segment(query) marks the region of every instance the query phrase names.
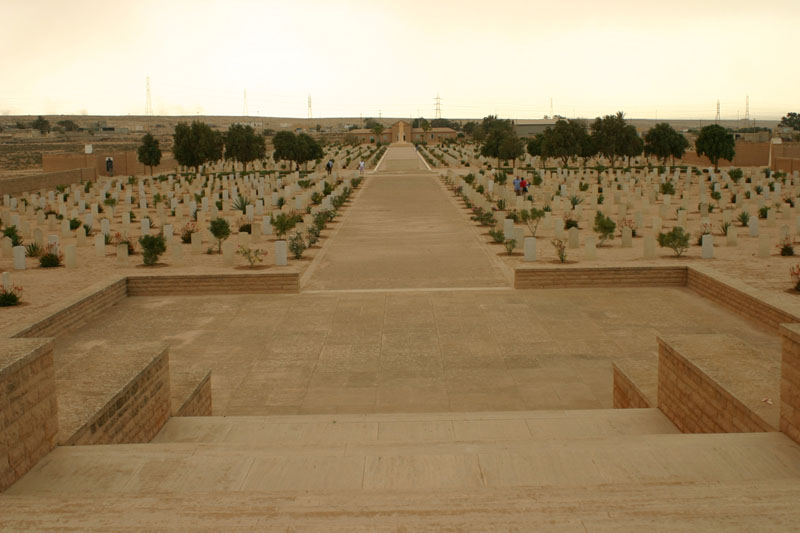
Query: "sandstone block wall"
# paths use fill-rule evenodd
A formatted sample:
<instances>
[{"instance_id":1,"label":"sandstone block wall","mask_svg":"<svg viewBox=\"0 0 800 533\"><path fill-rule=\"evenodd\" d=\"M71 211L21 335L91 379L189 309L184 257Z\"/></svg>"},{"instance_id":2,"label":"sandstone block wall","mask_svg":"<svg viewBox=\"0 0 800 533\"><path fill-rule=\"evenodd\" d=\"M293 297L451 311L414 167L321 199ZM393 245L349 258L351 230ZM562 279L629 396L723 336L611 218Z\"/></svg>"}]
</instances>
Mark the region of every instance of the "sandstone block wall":
<instances>
[{"instance_id":1,"label":"sandstone block wall","mask_svg":"<svg viewBox=\"0 0 800 533\"><path fill-rule=\"evenodd\" d=\"M209 370L181 406L178 407L173 414L175 416L185 417L196 416L212 416L212 400L211 377L211 373Z\"/></svg>"},{"instance_id":2,"label":"sandstone block wall","mask_svg":"<svg viewBox=\"0 0 800 533\"><path fill-rule=\"evenodd\" d=\"M780 328L783 339L782 352L780 406L780 430L795 441L800 443L800 324L785 324Z\"/></svg>"},{"instance_id":3,"label":"sandstone block wall","mask_svg":"<svg viewBox=\"0 0 800 533\"><path fill-rule=\"evenodd\" d=\"M44 339L5 339L0 350L0 492L6 489L29 470L43 457L55 447L58 426L53 357L53 341Z\"/></svg>"},{"instance_id":4,"label":"sandstone block wall","mask_svg":"<svg viewBox=\"0 0 800 533\"><path fill-rule=\"evenodd\" d=\"M521 267L515 269L515 288L521 289L617 287L660 287L683 286L687 284L687 267L619 267L597 268L573 268L569 267L555 268L529 268Z\"/></svg>"},{"instance_id":5,"label":"sandstone block wall","mask_svg":"<svg viewBox=\"0 0 800 533\"><path fill-rule=\"evenodd\" d=\"M683 433L713 433L775 431L770 425L664 340L658 337L659 352L658 373L658 407Z\"/></svg>"},{"instance_id":6,"label":"sandstone block wall","mask_svg":"<svg viewBox=\"0 0 800 533\"><path fill-rule=\"evenodd\" d=\"M97 290L92 290L78 297L53 314L13 335L13 337L56 337L61 333L75 328L100 315L107 309L125 298L127 291L126 282L124 278L115 281Z\"/></svg>"},{"instance_id":7,"label":"sandstone block wall","mask_svg":"<svg viewBox=\"0 0 800 533\"><path fill-rule=\"evenodd\" d=\"M646 397L627 375L616 364L612 364L613 374L613 408L648 408L652 407Z\"/></svg>"},{"instance_id":8,"label":"sandstone block wall","mask_svg":"<svg viewBox=\"0 0 800 533\"><path fill-rule=\"evenodd\" d=\"M203 275L145 276L132 276L127 278L127 295L132 296L189 295L216 294L258 294L281 293L299 293L299 274L295 272L283 273Z\"/></svg>"},{"instance_id":9,"label":"sandstone block wall","mask_svg":"<svg viewBox=\"0 0 800 533\"><path fill-rule=\"evenodd\" d=\"M687 286L695 292L704 297L722 305L749 320L755 321L777 333L781 323L798 322L799 318L768 303L758 298L693 268L688 268Z\"/></svg>"},{"instance_id":10,"label":"sandstone block wall","mask_svg":"<svg viewBox=\"0 0 800 533\"><path fill-rule=\"evenodd\" d=\"M98 176L94 168L75 168L70 170L63 170L0 180L0 196L7 194L14 194L37 191L41 189L52 189L59 185L70 185L74 183L79 183L87 181L95 181Z\"/></svg>"},{"instance_id":11,"label":"sandstone block wall","mask_svg":"<svg viewBox=\"0 0 800 533\"><path fill-rule=\"evenodd\" d=\"M145 443L150 441L158 432L169 417L171 409L168 348L164 348L142 371L121 390L99 411L63 444L70 445L88 445L126 443Z\"/></svg>"}]
</instances>

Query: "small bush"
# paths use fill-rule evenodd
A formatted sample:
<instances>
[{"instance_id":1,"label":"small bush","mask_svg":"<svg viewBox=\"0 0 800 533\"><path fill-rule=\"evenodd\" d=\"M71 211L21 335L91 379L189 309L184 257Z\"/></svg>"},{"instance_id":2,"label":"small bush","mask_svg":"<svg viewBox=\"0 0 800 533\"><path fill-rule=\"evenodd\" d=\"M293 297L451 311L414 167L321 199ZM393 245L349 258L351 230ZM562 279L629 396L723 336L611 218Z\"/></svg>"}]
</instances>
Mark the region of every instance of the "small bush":
<instances>
[{"instance_id":1,"label":"small bush","mask_svg":"<svg viewBox=\"0 0 800 533\"><path fill-rule=\"evenodd\" d=\"M578 221L574 219L567 215L565 215L564 218L564 230L568 230L574 227L575 228L579 228L579 226Z\"/></svg>"},{"instance_id":2,"label":"small bush","mask_svg":"<svg viewBox=\"0 0 800 533\"><path fill-rule=\"evenodd\" d=\"M593 230L598 234L599 241L598 246L602 246L606 240L612 239L613 241L616 224L610 217L604 215L601 211L597 211L595 217Z\"/></svg>"},{"instance_id":3,"label":"small bush","mask_svg":"<svg viewBox=\"0 0 800 533\"><path fill-rule=\"evenodd\" d=\"M779 250L781 256L795 256L792 237L786 236L778 245Z\"/></svg>"},{"instance_id":4,"label":"small bush","mask_svg":"<svg viewBox=\"0 0 800 533\"><path fill-rule=\"evenodd\" d=\"M22 288L18 286L12 286L7 289L4 287L0 286L0 307L6 307L15 306L19 304L21 300Z\"/></svg>"},{"instance_id":5,"label":"small bush","mask_svg":"<svg viewBox=\"0 0 800 533\"><path fill-rule=\"evenodd\" d=\"M143 256L143 263L148 266L151 266L157 263L159 256L166 252L166 240L162 232L156 235L145 235L139 238L139 243L142 248Z\"/></svg>"},{"instance_id":6,"label":"small bush","mask_svg":"<svg viewBox=\"0 0 800 533\"><path fill-rule=\"evenodd\" d=\"M15 225L7 226L2 230L3 236L11 239L12 245L14 247L19 246L23 244L23 240L18 231Z\"/></svg>"},{"instance_id":7,"label":"small bush","mask_svg":"<svg viewBox=\"0 0 800 533\"><path fill-rule=\"evenodd\" d=\"M555 238L550 241L556 251L557 256L561 263L565 263L567 258L567 243L565 239L557 239Z\"/></svg>"},{"instance_id":8,"label":"small bush","mask_svg":"<svg viewBox=\"0 0 800 533\"><path fill-rule=\"evenodd\" d=\"M81 227L82 223L79 218L71 218L69 221L69 226L70 230L76 230Z\"/></svg>"},{"instance_id":9,"label":"small bush","mask_svg":"<svg viewBox=\"0 0 800 533\"><path fill-rule=\"evenodd\" d=\"M766 206L762 206L764 207L760 207L758 213L758 217L761 219L766 219L768 216L768 212L769 214L770 207Z\"/></svg>"},{"instance_id":10,"label":"small bush","mask_svg":"<svg viewBox=\"0 0 800 533\"><path fill-rule=\"evenodd\" d=\"M741 211L737 218L739 222L743 227L747 227L749 223L750 217L749 213L745 211Z\"/></svg>"},{"instance_id":11,"label":"small bush","mask_svg":"<svg viewBox=\"0 0 800 533\"><path fill-rule=\"evenodd\" d=\"M54 244L49 244L44 249L39 259L41 268L52 268L61 266L63 259L63 255L57 250L57 246Z\"/></svg>"},{"instance_id":12,"label":"small bush","mask_svg":"<svg viewBox=\"0 0 800 533\"><path fill-rule=\"evenodd\" d=\"M697 245L702 247L702 240L704 235L708 235L712 234L712 228L710 224L704 223L700 225L700 228L697 235Z\"/></svg>"},{"instance_id":13,"label":"small bush","mask_svg":"<svg viewBox=\"0 0 800 533\"><path fill-rule=\"evenodd\" d=\"M272 217L271 223L275 231L276 236L280 239L284 237L296 224L294 218L285 213L280 213Z\"/></svg>"},{"instance_id":14,"label":"small bush","mask_svg":"<svg viewBox=\"0 0 800 533\"><path fill-rule=\"evenodd\" d=\"M234 200L231 207L235 210L241 211L245 214L247 206L251 205L251 201L247 198L241 195L237 195L239 196Z\"/></svg>"},{"instance_id":15,"label":"small bush","mask_svg":"<svg viewBox=\"0 0 800 533\"><path fill-rule=\"evenodd\" d=\"M252 224L250 223L244 223L239 225L238 230L239 233L252 233Z\"/></svg>"},{"instance_id":16,"label":"small bush","mask_svg":"<svg viewBox=\"0 0 800 533\"><path fill-rule=\"evenodd\" d=\"M670 232L664 233L659 233L657 240L660 247L669 248L673 250L678 258L689 249L689 245L690 235L684 231L682 227L676 225Z\"/></svg>"},{"instance_id":17,"label":"small bush","mask_svg":"<svg viewBox=\"0 0 800 533\"><path fill-rule=\"evenodd\" d=\"M244 246L240 246L238 250L237 249L237 254L242 256L248 261L250 268L254 267L258 263L263 261L262 256L267 254L267 252L263 250L259 249L252 249L248 247Z\"/></svg>"},{"instance_id":18,"label":"small bush","mask_svg":"<svg viewBox=\"0 0 800 533\"><path fill-rule=\"evenodd\" d=\"M40 257L43 251L42 247L38 243L34 242L26 246L25 253L27 257Z\"/></svg>"},{"instance_id":19,"label":"small bush","mask_svg":"<svg viewBox=\"0 0 800 533\"><path fill-rule=\"evenodd\" d=\"M662 195L674 195L675 193L675 189L673 184L672 181L666 181L660 185L660 191Z\"/></svg>"},{"instance_id":20,"label":"small bush","mask_svg":"<svg viewBox=\"0 0 800 533\"><path fill-rule=\"evenodd\" d=\"M743 176L743 171L739 168L734 168L729 172L729 176L734 183L738 183L741 179Z\"/></svg>"},{"instance_id":21,"label":"small bush","mask_svg":"<svg viewBox=\"0 0 800 533\"><path fill-rule=\"evenodd\" d=\"M322 202L324 197L323 196L320 192L316 191L311 196L311 201L314 205L318 205Z\"/></svg>"},{"instance_id":22,"label":"small bush","mask_svg":"<svg viewBox=\"0 0 800 533\"><path fill-rule=\"evenodd\" d=\"M508 239L503 242L503 243L506 249L508 255L511 255L516 247L516 240L514 239Z\"/></svg>"},{"instance_id":23,"label":"small bush","mask_svg":"<svg viewBox=\"0 0 800 533\"><path fill-rule=\"evenodd\" d=\"M311 247L318 242L320 235L320 230L316 228L316 227L312 225L307 230L307 236L308 246Z\"/></svg>"},{"instance_id":24,"label":"small bush","mask_svg":"<svg viewBox=\"0 0 800 533\"><path fill-rule=\"evenodd\" d=\"M723 222L720 227L720 229L723 235L727 236L729 230L733 223L729 222Z\"/></svg>"},{"instance_id":25,"label":"small bush","mask_svg":"<svg viewBox=\"0 0 800 533\"><path fill-rule=\"evenodd\" d=\"M505 239L504 232L499 230L492 229L488 232L494 243L499 244L504 243Z\"/></svg>"},{"instance_id":26,"label":"small bush","mask_svg":"<svg viewBox=\"0 0 800 533\"><path fill-rule=\"evenodd\" d=\"M300 259L307 248L307 246L301 234L297 232L294 236L289 239L288 246L289 249L292 253L294 259Z\"/></svg>"},{"instance_id":27,"label":"small bush","mask_svg":"<svg viewBox=\"0 0 800 533\"><path fill-rule=\"evenodd\" d=\"M223 218L216 218L210 222L209 230L218 242L218 252L221 253L221 246L224 240L225 240L231 235L231 230L228 221Z\"/></svg>"}]
</instances>

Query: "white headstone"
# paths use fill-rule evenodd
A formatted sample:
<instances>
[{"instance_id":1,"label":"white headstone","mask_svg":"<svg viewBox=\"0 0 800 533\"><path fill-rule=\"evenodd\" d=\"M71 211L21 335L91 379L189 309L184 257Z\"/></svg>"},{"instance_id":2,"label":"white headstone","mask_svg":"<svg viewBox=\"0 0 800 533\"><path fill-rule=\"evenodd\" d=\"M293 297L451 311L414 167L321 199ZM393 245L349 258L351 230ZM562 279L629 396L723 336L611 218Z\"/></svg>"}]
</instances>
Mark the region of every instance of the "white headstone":
<instances>
[{"instance_id":1,"label":"white headstone","mask_svg":"<svg viewBox=\"0 0 800 533\"><path fill-rule=\"evenodd\" d=\"M702 237L702 253L701 257L704 259L711 259L714 257L713 240L713 235L709 234L704 234Z\"/></svg>"},{"instance_id":2,"label":"white headstone","mask_svg":"<svg viewBox=\"0 0 800 533\"><path fill-rule=\"evenodd\" d=\"M750 237L759 237L759 222L757 217L751 216L748 223L749 233Z\"/></svg>"},{"instance_id":3,"label":"white headstone","mask_svg":"<svg viewBox=\"0 0 800 533\"><path fill-rule=\"evenodd\" d=\"M65 248L65 262L66 268L70 269L77 268L78 264L77 253L77 249L76 245L66 245Z\"/></svg>"},{"instance_id":4,"label":"white headstone","mask_svg":"<svg viewBox=\"0 0 800 533\"><path fill-rule=\"evenodd\" d=\"M95 251L95 256L100 258L105 257L105 238L104 234L100 233L95 235L94 241Z\"/></svg>"},{"instance_id":5,"label":"white headstone","mask_svg":"<svg viewBox=\"0 0 800 533\"><path fill-rule=\"evenodd\" d=\"M288 246L286 240L280 240L275 242L274 246L275 254L275 262L276 266L286 266L288 263L287 252L288 254Z\"/></svg>"},{"instance_id":6,"label":"white headstone","mask_svg":"<svg viewBox=\"0 0 800 533\"><path fill-rule=\"evenodd\" d=\"M628 226L622 228L622 248L632 248L632 229Z\"/></svg>"},{"instance_id":7,"label":"white headstone","mask_svg":"<svg viewBox=\"0 0 800 533\"><path fill-rule=\"evenodd\" d=\"M528 262L532 262L536 261L537 250L536 249L536 237L526 237L524 240L524 261Z\"/></svg>"},{"instance_id":8,"label":"white headstone","mask_svg":"<svg viewBox=\"0 0 800 533\"><path fill-rule=\"evenodd\" d=\"M12 251L13 257L13 266L15 270L25 270L26 266L25 255L25 246L15 246Z\"/></svg>"},{"instance_id":9,"label":"white headstone","mask_svg":"<svg viewBox=\"0 0 800 533\"><path fill-rule=\"evenodd\" d=\"M191 234L191 254L196 255L202 254L202 237L201 232L198 231Z\"/></svg>"},{"instance_id":10,"label":"white headstone","mask_svg":"<svg viewBox=\"0 0 800 533\"><path fill-rule=\"evenodd\" d=\"M235 246L233 242L227 239L222 245L223 266L230 267L234 266L235 252Z\"/></svg>"},{"instance_id":11,"label":"white headstone","mask_svg":"<svg viewBox=\"0 0 800 533\"><path fill-rule=\"evenodd\" d=\"M656 255L656 242L655 238L651 235L645 235L643 241L643 253L644 259L655 259Z\"/></svg>"},{"instance_id":12,"label":"white headstone","mask_svg":"<svg viewBox=\"0 0 800 533\"><path fill-rule=\"evenodd\" d=\"M127 266L128 262L128 246L125 242L120 244L117 244L116 248L117 266Z\"/></svg>"},{"instance_id":13,"label":"white headstone","mask_svg":"<svg viewBox=\"0 0 800 533\"><path fill-rule=\"evenodd\" d=\"M585 259L590 260L594 260L597 258L596 239L595 235L590 235L585 238L584 244L585 250Z\"/></svg>"}]
</instances>

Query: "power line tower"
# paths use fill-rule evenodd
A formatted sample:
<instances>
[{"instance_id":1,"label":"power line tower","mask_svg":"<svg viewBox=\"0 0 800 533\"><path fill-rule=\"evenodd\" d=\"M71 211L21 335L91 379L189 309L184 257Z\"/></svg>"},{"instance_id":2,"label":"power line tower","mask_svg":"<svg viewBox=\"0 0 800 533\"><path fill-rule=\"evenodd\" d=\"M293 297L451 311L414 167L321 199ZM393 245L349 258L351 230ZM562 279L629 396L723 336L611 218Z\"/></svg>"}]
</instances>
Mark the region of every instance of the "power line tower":
<instances>
[{"instance_id":1,"label":"power line tower","mask_svg":"<svg viewBox=\"0 0 800 533\"><path fill-rule=\"evenodd\" d=\"M312 103L311 96L309 93L308 98L308 119L311 119L312 117Z\"/></svg>"},{"instance_id":2,"label":"power line tower","mask_svg":"<svg viewBox=\"0 0 800 533\"><path fill-rule=\"evenodd\" d=\"M438 93L435 99L435 119L440 119L442 118L441 113L441 99Z\"/></svg>"},{"instance_id":3,"label":"power line tower","mask_svg":"<svg viewBox=\"0 0 800 533\"><path fill-rule=\"evenodd\" d=\"M718 124L720 120L720 102L718 99L716 105L716 110L715 123L717 123Z\"/></svg>"},{"instance_id":4,"label":"power line tower","mask_svg":"<svg viewBox=\"0 0 800 533\"><path fill-rule=\"evenodd\" d=\"M150 80L149 75L146 79L146 95L145 116L152 116L153 114L150 85Z\"/></svg>"},{"instance_id":5,"label":"power line tower","mask_svg":"<svg viewBox=\"0 0 800 533\"><path fill-rule=\"evenodd\" d=\"M749 122L750 118L749 105L749 95L746 95L746 101L745 120L747 122Z\"/></svg>"},{"instance_id":6,"label":"power line tower","mask_svg":"<svg viewBox=\"0 0 800 533\"><path fill-rule=\"evenodd\" d=\"M247 95L246 89L244 89L243 96L243 116L248 116L248 112Z\"/></svg>"}]
</instances>

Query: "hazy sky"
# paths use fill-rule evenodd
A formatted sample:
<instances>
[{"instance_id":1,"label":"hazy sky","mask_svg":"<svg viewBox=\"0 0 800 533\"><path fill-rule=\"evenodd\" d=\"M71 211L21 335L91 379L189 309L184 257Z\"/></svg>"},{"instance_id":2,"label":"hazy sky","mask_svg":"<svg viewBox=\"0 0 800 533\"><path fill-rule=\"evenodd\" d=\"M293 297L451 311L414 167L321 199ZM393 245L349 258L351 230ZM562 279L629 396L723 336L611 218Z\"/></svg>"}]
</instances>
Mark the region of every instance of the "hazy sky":
<instances>
[{"instance_id":1,"label":"hazy sky","mask_svg":"<svg viewBox=\"0 0 800 533\"><path fill-rule=\"evenodd\" d=\"M713 118L718 99L723 119L743 118L749 93L751 118L775 118L800 109L800 71L797 67L800 0L745 1L657 0L499 0L478 2L470 0L323 0L243 1L165 0L0 0L0 51L0 114L144 114L146 79L149 75L155 114L197 114L242 115L245 89L249 115L307 117L307 96L311 94L313 116L434 116L434 98L439 93L443 117L481 117L490 113L512 118L540 118L552 110L560 115L591 117L623 110L633 118Z\"/></svg>"}]
</instances>

